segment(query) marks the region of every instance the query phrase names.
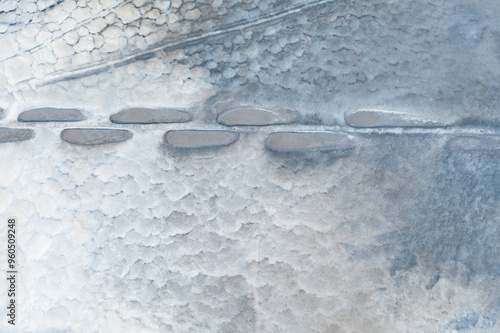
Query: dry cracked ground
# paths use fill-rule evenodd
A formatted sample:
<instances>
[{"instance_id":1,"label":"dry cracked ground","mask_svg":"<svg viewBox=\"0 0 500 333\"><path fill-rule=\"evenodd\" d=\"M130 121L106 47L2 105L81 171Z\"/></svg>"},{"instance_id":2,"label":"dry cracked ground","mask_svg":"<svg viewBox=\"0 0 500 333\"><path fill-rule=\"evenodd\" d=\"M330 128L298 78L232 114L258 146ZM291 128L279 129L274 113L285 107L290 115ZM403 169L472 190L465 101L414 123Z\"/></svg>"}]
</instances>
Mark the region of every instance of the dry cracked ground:
<instances>
[{"instance_id":1,"label":"dry cracked ground","mask_svg":"<svg viewBox=\"0 0 500 333\"><path fill-rule=\"evenodd\" d=\"M374 332L500 332L500 314L500 3L496 0L396 0L274 0L133 0L2 0L0 8L0 216L17 220L17 325L7 323L7 280L3 279L1 332ZM6 241L7 225L1 222L1 238ZM7 249L2 245L2 258L7 258Z\"/></svg>"}]
</instances>

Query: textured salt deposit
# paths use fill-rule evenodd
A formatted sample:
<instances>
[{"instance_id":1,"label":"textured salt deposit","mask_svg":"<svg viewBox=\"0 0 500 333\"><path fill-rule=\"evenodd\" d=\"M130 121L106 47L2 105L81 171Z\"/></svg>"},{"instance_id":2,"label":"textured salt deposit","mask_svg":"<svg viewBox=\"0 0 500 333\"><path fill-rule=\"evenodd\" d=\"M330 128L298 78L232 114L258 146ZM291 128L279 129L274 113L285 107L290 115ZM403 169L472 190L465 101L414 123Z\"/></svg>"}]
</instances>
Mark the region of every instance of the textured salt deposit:
<instances>
[{"instance_id":1,"label":"textured salt deposit","mask_svg":"<svg viewBox=\"0 0 500 333\"><path fill-rule=\"evenodd\" d=\"M498 0L348 1L142 1L8 0L0 2L0 139L0 171L0 210L3 221L12 216L18 220L18 321L16 327L7 324L5 313L0 321L1 332L495 332L500 330L500 223L499 86ZM147 124L134 117L134 124L112 122L109 117L129 108L156 110L187 110L192 120ZM21 112L42 107L84 110L85 119L76 124L53 121L18 122ZM394 111L380 122L350 121L346 116L362 110ZM188 147L209 145L208 149L178 149L164 142L165 133L188 133ZM290 111L294 119L279 120L251 110ZM213 148L214 138L197 134L220 133L232 144ZM265 149L270 137L278 138L279 147L293 150L284 152ZM317 152L319 133L328 133L327 150ZM235 122L224 122L224 112L239 108ZM341 155L335 148L339 142L355 148ZM284 133L313 133L303 137L291 142ZM6 235L6 223L0 223L0 235ZM447 127L424 127L437 121ZM7 258L6 247L1 245L1 258ZM78 144L64 142L61 133Z\"/></svg>"}]
</instances>

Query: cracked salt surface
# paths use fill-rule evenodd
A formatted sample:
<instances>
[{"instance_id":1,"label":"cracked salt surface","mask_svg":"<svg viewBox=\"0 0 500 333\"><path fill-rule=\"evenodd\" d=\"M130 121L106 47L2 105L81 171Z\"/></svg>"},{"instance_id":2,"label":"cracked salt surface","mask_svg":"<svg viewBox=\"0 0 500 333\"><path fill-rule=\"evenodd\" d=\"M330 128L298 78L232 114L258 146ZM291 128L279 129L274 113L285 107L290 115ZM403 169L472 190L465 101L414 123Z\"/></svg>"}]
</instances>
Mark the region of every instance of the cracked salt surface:
<instances>
[{"instance_id":1,"label":"cracked salt surface","mask_svg":"<svg viewBox=\"0 0 500 333\"><path fill-rule=\"evenodd\" d=\"M46 1L2 1L0 7L0 105L2 109L0 159L0 210L2 217L15 216L19 224L19 310L16 328L0 320L1 332L498 332L500 320L499 150L498 47L498 1L426 0L416 2L285 1L180 1L50 0ZM17 122L20 113L42 106L84 110L85 119L76 124ZM173 122L169 115L162 124L144 110L188 110ZM132 121L112 122L122 110L129 110ZM349 116L361 111L372 113L356 119ZM425 126L440 123L447 128Z\"/></svg>"}]
</instances>

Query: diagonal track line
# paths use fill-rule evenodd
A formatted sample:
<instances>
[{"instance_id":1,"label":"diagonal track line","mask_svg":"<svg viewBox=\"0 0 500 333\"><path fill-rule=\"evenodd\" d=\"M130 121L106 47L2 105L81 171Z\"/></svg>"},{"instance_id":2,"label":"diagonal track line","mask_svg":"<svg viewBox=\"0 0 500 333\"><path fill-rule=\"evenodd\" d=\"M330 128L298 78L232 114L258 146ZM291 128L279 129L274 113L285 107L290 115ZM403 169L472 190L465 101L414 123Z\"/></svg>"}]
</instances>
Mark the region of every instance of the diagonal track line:
<instances>
[{"instance_id":1,"label":"diagonal track line","mask_svg":"<svg viewBox=\"0 0 500 333\"><path fill-rule=\"evenodd\" d=\"M198 43L206 39L228 35L233 33L237 33L243 30L270 23L283 19L328 3L334 2L338 0L320 0L311 3L299 5L281 12L272 14L244 23L236 24L217 30L205 33L193 35L181 40L168 40L144 50L124 55L117 58L87 66L66 71L54 72L41 79L29 79L18 83L22 85L25 84L32 86L42 86L67 80L71 80L102 72L114 67L119 67L135 61L145 60L155 56L153 55L159 51L170 51L174 50Z\"/></svg>"}]
</instances>

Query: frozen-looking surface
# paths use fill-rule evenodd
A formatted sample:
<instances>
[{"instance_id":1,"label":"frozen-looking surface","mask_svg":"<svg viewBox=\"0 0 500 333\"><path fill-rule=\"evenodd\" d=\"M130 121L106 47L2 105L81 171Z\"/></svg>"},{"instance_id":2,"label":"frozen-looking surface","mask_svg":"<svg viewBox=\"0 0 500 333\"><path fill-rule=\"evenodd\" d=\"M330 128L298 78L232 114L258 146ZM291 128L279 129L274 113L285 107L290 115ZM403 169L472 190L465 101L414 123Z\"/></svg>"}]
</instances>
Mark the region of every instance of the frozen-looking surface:
<instances>
[{"instance_id":1,"label":"frozen-looking surface","mask_svg":"<svg viewBox=\"0 0 500 333\"><path fill-rule=\"evenodd\" d=\"M1 268L6 272L7 218L17 218L17 326L7 324L7 279L1 278L2 332L319 332L326 333L383 332L500 332L500 2L496 0L349 1L345 0L206 0L194 1L172 0L2 0L0 4L0 227ZM60 110L33 114L44 121L17 121L22 112L35 109ZM136 110L116 117L131 121L112 122L110 117L124 110ZM181 113L153 114L143 110L176 110Z\"/></svg>"}]
</instances>

